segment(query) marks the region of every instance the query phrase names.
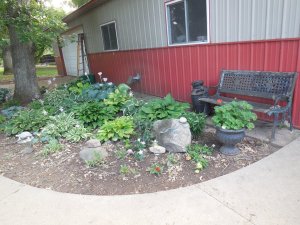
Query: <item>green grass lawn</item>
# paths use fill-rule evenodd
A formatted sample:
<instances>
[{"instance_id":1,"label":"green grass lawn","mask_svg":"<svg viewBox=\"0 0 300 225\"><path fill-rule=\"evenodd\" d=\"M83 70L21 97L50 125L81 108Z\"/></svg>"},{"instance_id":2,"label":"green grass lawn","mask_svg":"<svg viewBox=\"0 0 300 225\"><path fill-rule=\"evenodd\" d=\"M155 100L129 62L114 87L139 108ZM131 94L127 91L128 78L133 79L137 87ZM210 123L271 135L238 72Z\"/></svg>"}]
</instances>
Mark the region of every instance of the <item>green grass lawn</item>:
<instances>
[{"instance_id":1,"label":"green grass lawn","mask_svg":"<svg viewBox=\"0 0 300 225\"><path fill-rule=\"evenodd\" d=\"M52 77L57 75L58 74L56 66L48 65L50 66L36 66L36 70L38 78L39 77ZM3 75L3 67L0 67L0 82L3 81L9 81L13 80L13 75Z\"/></svg>"}]
</instances>

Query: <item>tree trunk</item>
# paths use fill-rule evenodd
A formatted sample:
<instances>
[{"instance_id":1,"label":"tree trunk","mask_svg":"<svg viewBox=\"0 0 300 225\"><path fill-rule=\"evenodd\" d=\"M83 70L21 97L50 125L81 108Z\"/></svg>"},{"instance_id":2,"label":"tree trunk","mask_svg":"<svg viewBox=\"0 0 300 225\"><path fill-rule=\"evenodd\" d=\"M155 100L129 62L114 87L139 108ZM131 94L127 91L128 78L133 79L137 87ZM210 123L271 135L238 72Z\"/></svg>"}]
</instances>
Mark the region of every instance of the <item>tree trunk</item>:
<instances>
[{"instance_id":1,"label":"tree trunk","mask_svg":"<svg viewBox=\"0 0 300 225\"><path fill-rule=\"evenodd\" d=\"M3 48L3 60L4 70L3 75L9 75L13 74L13 68L11 52L10 46L8 46Z\"/></svg>"},{"instance_id":2,"label":"tree trunk","mask_svg":"<svg viewBox=\"0 0 300 225\"><path fill-rule=\"evenodd\" d=\"M30 42L22 43L19 38L15 28L13 25L9 25L8 30L9 28L9 33L11 45L13 65L13 67L15 82L14 99L16 99L23 103L30 102L32 99L40 97L40 92L37 81L36 76L35 61L33 44Z\"/></svg>"}]
</instances>

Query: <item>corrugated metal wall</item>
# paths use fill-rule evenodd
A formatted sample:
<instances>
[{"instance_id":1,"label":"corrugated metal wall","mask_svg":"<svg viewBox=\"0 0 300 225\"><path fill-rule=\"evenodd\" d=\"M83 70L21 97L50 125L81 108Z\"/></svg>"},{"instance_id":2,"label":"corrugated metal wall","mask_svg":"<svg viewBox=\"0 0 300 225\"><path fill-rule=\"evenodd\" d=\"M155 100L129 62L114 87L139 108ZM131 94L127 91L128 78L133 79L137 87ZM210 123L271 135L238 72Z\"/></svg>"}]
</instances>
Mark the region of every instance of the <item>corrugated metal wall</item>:
<instances>
[{"instance_id":1,"label":"corrugated metal wall","mask_svg":"<svg viewBox=\"0 0 300 225\"><path fill-rule=\"evenodd\" d=\"M90 54L89 57L92 72L96 74L100 71L104 73L110 80L117 83L126 82L129 76L138 72L143 76L140 84L136 86L136 90L142 92L158 96L164 96L170 92L177 100L184 101L190 101L191 85L191 81L200 79L205 81L205 85L217 85L219 78L219 74L222 69L269 71L296 71L300 74L300 38L293 40L263 41L252 42L200 45L175 47L128 51L113 52ZM298 80L295 93L293 115L293 120L296 126L300 129L300 78Z\"/></svg>"},{"instance_id":2,"label":"corrugated metal wall","mask_svg":"<svg viewBox=\"0 0 300 225\"><path fill-rule=\"evenodd\" d=\"M286 38L294 38L300 36L300 0L210 0L210 35L212 43L256 40ZM70 23L69 26L72 27L82 24L86 36L88 51L90 53L103 52L103 43L100 29L100 25L109 21L116 20L118 36L120 50L154 48L167 46L167 32L165 14L165 0L113 0L93 10Z\"/></svg>"},{"instance_id":3,"label":"corrugated metal wall","mask_svg":"<svg viewBox=\"0 0 300 225\"><path fill-rule=\"evenodd\" d=\"M229 42L253 40L288 38L299 37L300 35L300 0L210 0L210 8L211 16L210 14L211 26L211 42Z\"/></svg>"}]
</instances>

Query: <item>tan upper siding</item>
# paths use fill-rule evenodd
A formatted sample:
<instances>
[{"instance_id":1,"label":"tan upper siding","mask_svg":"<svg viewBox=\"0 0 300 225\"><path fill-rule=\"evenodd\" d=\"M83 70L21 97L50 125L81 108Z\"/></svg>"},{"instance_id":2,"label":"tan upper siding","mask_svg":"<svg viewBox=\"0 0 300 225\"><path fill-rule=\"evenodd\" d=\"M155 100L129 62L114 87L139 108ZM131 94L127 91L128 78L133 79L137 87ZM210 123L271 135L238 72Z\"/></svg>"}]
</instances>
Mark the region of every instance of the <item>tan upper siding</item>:
<instances>
[{"instance_id":1,"label":"tan upper siding","mask_svg":"<svg viewBox=\"0 0 300 225\"><path fill-rule=\"evenodd\" d=\"M300 0L210 0L211 42L232 42L237 41L260 40L267 39L290 38L300 37Z\"/></svg>"},{"instance_id":2,"label":"tan upper siding","mask_svg":"<svg viewBox=\"0 0 300 225\"><path fill-rule=\"evenodd\" d=\"M291 38L300 37L300 0L210 0L210 40L212 43L219 42L229 42L255 40L287 38ZM86 36L88 53L103 52L103 43L100 29L100 25L114 20L117 24L117 28L119 45L120 50L124 50L162 47L167 46L167 37L165 15L165 0L112 0L100 7L98 7L84 15L73 21L68 25L71 27L77 26L82 24Z\"/></svg>"},{"instance_id":3,"label":"tan upper siding","mask_svg":"<svg viewBox=\"0 0 300 225\"><path fill-rule=\"evenodd\" d=\"M102 52L104 48L101 34L100 25L112 21L116 21L117 31L118 35L119 49L122 50L146 48L152 48L166 46L167 42L165 23L164 1L158 0L113 0L95 9L68 24L71 27L82 24L86 36L88 52L91 53L98 52Z\"/></svg>"}]
</instances>

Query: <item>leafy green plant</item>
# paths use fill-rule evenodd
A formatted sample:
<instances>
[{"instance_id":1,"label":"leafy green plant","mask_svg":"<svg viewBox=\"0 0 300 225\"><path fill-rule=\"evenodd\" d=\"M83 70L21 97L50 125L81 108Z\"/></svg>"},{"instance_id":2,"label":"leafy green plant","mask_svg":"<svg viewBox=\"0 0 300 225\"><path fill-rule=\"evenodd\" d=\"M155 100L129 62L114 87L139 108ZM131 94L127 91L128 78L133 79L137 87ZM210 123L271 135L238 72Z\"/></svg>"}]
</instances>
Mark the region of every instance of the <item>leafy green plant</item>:
<instances>
[{"instance_id":1,"label":"leafy green plant","mask_svg":"<svg viewBox=\"0 0 300 225\"><path fill-rule=\"evenodd\" d=\"M49 137L57 139L60 138L65 138L70 141L75 142L77 142L81 140L86 139L91 135L86 128L84 128L83 124L79 121L74 118L74 114L73 113L67 114L63 112L63 113L60 114L55 116L50 116L49 120L47 124L43 129L42 132L42 136L45 137Z\"/></svg>"},{"instance_id":2,"label":"leafy green plant","mask_svg":"<svg viewBox=\"0 0 300 225\"><path fill-rule=\"evenodd\" d=\"M15 106L20 106L21 104L18 100L12 99L7 101L2 104L2 108L5 109Z\"/></svg>"},{"instance_id":3,"label":"leafy green plant","mask_svg":"<svg viewBox=\"0 0 300 225\"><path fill-rule=\"evenodd\" d=\"M120 168L119 173L125 176L128 175L132 174L136 174L136 170L135 169L130 167L130 166L125 165L121 165Z\"/></svg>"},{"instance_id":4,"label":"leafy green plant","mask_svg":"<svg viewBox=\"0 0 300 225\"><path fill-rule=\"evenodd\" d=\"M169 94L163 99L155 99L149 102L144 104L141 108L139 112L139 116L143 119L152 121L165 119L176 118L180 117L184 112L186 110L190 107L188 103L184 103L176 102L170 94Z\"/></svg>"},{"instance_id":5,"label":"leafy green plant","mask_svg":"<svg viewBox=\"0 0 300 225\"><path fill-rule=\"evenodd\" d=\"M75 94L80 95L82 94L83 90L88 89L90 87L90 83L78 80L79 81L77 81L73 84L69 86L68 90L71 92Z\"/></svg>"},{"instance_id":6,"label":"leafy green plant","mask_svg":"<svg viewBox=\"0 0 300 225\"><path fill-rule=\"evenodd\" d=\"M9 120L5 127L4 132L9 135L12 135L26 131L32 132L36 132L40 130L41 128L45 126L49 119L49 117L48 116L43 114L42 110L35 110L31 109L33 110L23 110L18 112L13 116L11 120Z\"/></svg>"},{"instance_id":7,"label":"leafy green plant","mask_svg":"<svg viewBox=\"0 0 300 225\"><path fill-rule=\"evenodd\" d=\"M101 126L107 121L113 120L115 116L115 112L113 108L112 107L108 107L101 102L97 102L93 101L94 102L88 102L78 106L78 107L74 108L75 116L78 119L83 122L86 127L96 128Z\"/></svg>"},{"instance_id":8,"label":"leafy green plant","mask_svg":"<svg viewBox=\"0 0 300 225\"><path fill-rule=\"evenodd\" d=\"M94 151L93 154L93 159L91 160L86 160L85 162L88 167L96 167L101 165L102 163L103 165L104 160L103 162L103 158L99 152Z\"/></svg>"},{"instance_id":9,"label":"leafy green plant","mask_svg":"<svg viewBox=\"0 0 300 225\"><path fill-rule=\"evenodd\" d=\"M186 118L190 126L190 129L193 136L196 137L200 135L203 131L205 126L206 119L206 115L202 113L196 114L198 113L192 112L185 112L182 116Z\"/></svg>"},{"instance_id":10,"label":"leafy green plant","mask_svg":"<svg viewBox=\"0 0 300 225\"><path fill-rule=\"evenodd\" d=\"M128 116L134 116L145 103L143 100L138 100L135 98L130 98L129 100L124 103L121 109L121 110L123 113L123 115Z\"/></svg>"},{"instance_id":11,"label":"leafy green plant","mask_svg":"<svg viewBox=\"0 0 300 225\"><path fill-rule=\"evenodd\" d=\"M48 144L43 147L42 151L42 155L45 156L49 156L47 155L51 154L61 151L63 147L58 141L59 140L54 139L51 139Z\"/></svg>"},{"instance_id":12,"label":"leafy green plant","mask_svg":"<svg viewBox=\"0 0 300 225\"><path fill-rule=\"evenodd\" d=\"M205 152L207 154L211 154L213 150L212 148L210 149L206 147L208 146L204 146L197 144L192 144L187 147L187 152L190 157L196 164L196 168L197 172L208 166L208 161L201 155Z\"/></svg>"},{"instance_id":13,"label":"leafy green plant","mask_svg":"<svg viewBox=\"0 0 300 225\"><path fill-rule=\"evenodd\" d=\"M0 124L4 123L6 121L6 117L5 116L0 114Z\"/></svg>"},{"instance_id":14,"label":"leafy green plant","mask_svg":"<svg viewBox=\"0 0 300 225\"><path fill-rule=\"evenodd\" d=\"M116 88L114 84L112 83L99 83L91 85L89 87L83 90L82 91L82 96L90 100L99 101L101 101L107 98L110 93L114 92L115 88Z\"/></svg>"},{"instance_id":15,"label":"leafy green plant","mask_svg":"<svg viewBox=\"0 0 300 225\"><path fill-rule=\"evenodd\" d=\"M223 128L221 129L235 130L239 130L245 128L249 129L253 129L254 128L254 124L253 122L257 119L257 115L251 111L254 108L250 104L245 101L239 101L241 102L233 101L232 102L225 104L221 106L216 106L215 109L215 114L212 118L213 123L218 127Z\"/></svg>"},{"instance_id":16,"label":"leafy green plant","mask_svg":"<svg viewBox=\"0 0 300 225\"><path fill-rule=\"evenodd\" d=\"M33 109L37 110L43 108L43 101L39 100L35 100L33 101L30 103L29 103L27 107L31 109Z\"/></svg>"},{"instance_id":17,"label":"leafy green plant","mask_svg":"<svg viewBox=\"0 0 300 225\"><path fill-rule=\"evenodd\" d=\"M8 93L9 95L9 90L5 88L0 88L0 103L2 103L6 101L7 99Z\"/></svg>"},{"instance_id":18,"label":"leafy green plant","mask_svg":"<svg viewBox=\"0 0 300 225\"><path fill-rule=\"evenodd\" d=\"M45 108L49 113L53 115L57 113L66 112L70 112L73 107L76 106L77 103L72 96L67 90L63 89L53 89L53 90L45 94L44 100L44 104Z\"/></svg>"},{"instance_id":19,"label":"leafy green plant","mask_svg":"<svg viewBox=\"0 0 300 225\"><path fill-rule=\"evenodd\" d=\"M148 147L152 144L151 143L153 138L152 126L153 128L153 122L149 120L145 119L143 119L137 115L135 116L134 117L134 121L136 132L139 136L140 139L145 142L147 148Z\"/></svg>"},{"instance_id":20,"label":"leafy green plant","mask_svg":"<svg viewBox=\"0 0 300 225\"><path fill-rule=\"evenodd\" d=\"M107 99L104 99L104 103L108 106L109 106L113 107L116 111L116 112L120 111L127 101L129 101L132 97L129 93L130 87L125 84L120 84L114 92L109 94Z\"/></svg>"},{"instance_id":21,"label":"leafy green plant","mask_svg":"<svg viewBox=\"0 0 300 225\"><path fill-rule=\"evenodd\" d=\"M167 163L168 167L175 165L178 163L178 159L176 158L175 154L171 153L169 155L168 153L167 159Z\"/></svg>"},{"instance_id":22,"label":"leafy green plant","mask_svg":"<svg viewBox=\"0 0 300 225\"><path fill-rule=\"evenodd\" d=\"M124 149L120 149L118 150L117 150L115 154L117 158L117 159L122 160L124 160L125 159L127 155L127 151Z\"/></svg>"},{"instance_id":23,"label":"leafy green plant","mask_svg":"<svg viewBox=\"0 0 300 225\"><path fill-rule=\"evenodd\" d=\"M154 175L158 176L162 174L164 167L161 165L157 163L152 164L149 168L148 166L147 170L150 174L154 174Z\"/></svg>"},{"instance_id":24,"label":"leafy green plant","mask_svg":"<svg viewBox=\"0 0 300 225\"><path fill-rule=\"evenodd\" d=\"M104 124L100 129L97 136L100 141L105 141L103 142L110 140L116 141L120 140L129 139L134 133L134 125L132 117L124 117L124 116L116 119L112 121L108 121L104 123Z\"/></svg>"}]
</instances>

